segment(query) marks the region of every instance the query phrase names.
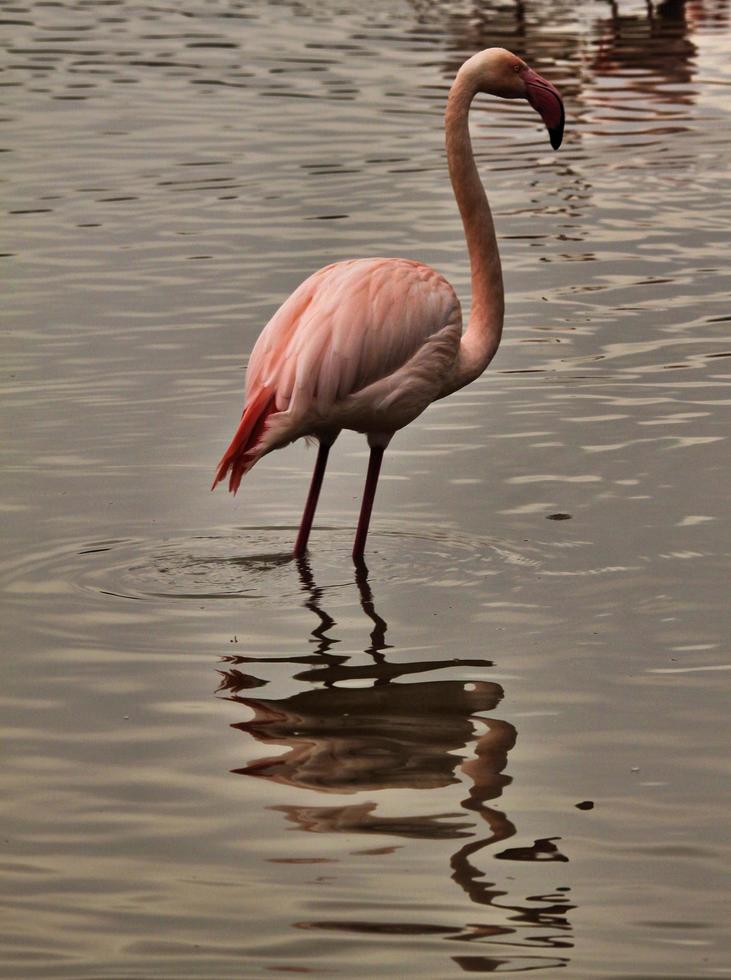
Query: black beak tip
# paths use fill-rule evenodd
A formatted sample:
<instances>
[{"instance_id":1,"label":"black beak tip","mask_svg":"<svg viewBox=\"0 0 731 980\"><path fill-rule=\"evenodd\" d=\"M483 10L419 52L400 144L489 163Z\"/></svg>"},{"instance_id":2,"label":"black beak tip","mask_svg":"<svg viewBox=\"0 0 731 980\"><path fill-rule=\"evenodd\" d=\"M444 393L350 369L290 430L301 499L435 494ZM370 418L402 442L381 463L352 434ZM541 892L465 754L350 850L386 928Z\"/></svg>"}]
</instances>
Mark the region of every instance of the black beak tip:
<instances>
[{"instance_id":1,"label":"black beak tip","mask_svg":"<svg viewBox=\"0 0 731 980\"><path fill-rule=\"evenodd\" d=\"M562 143L564 131L565 117L562 105L561 119L557 126L548 129L551 144L554 150L558 150Z\"/></svg>"}]
</instances>

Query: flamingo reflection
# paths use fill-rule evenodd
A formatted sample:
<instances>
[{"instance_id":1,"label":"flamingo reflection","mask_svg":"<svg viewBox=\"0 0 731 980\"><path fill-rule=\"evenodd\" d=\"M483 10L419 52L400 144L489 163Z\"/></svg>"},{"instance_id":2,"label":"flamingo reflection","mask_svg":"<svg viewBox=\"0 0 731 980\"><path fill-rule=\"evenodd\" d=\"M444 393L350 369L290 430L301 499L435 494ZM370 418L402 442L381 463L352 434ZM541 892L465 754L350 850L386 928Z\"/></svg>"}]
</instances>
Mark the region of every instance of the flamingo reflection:
<instances>
[{"instance_id":1,"label":"flamingo reflection","mask_svg":"<svg viewBox=\"0 0 731 980\"><path fill-rule=\"evenodd\" d=\"M434 671L485 672L493 663L485 658L426 659L408 663L387 661L387 623L376 610L366 565L358 563L355 581L362 609L371 623L366 665L334 653L336 620L324 609L324 590L317 586L308 563L301 559L298 568L306 605L319 621L310 635L315 651L295 658L229 657L219 690L253 712L249 720L231 726L266 746L286 746L285 754L267 754L234 772L300 789L339 795L395 789L435 790L453 785L470 786L457 812L385 816L372 800L326 806L305 804L272 806L300 830L315 833L380 834L395 838L461 841L451 859L452 877L474 904L491 906L509 924L443 928L444 938L483 942L510 934L510 946L556 948L571 945L566 914L572 907L564 894L531 897L519 902L485 879L475 862L477 853L511 839L517 832L509 818L493 804L512 780L505 772L509 753L516 741L516 729L507 721L482 716L497 707L503 696L502 686L489 680L401 679ZM306 667L294 677L308 686L285 698L253 696L252 689L265 683L240 669L252 662L298 663ZM566 860L552 839L543 839L528 847L509 848L493 855L509 861ZM485 969L483 955L476 966L470 957L454 957L465 970ZM342 923L309 923L310 928L343 928ZM561 966L564 960L553 957L542 966ZM367 853L389 853L394 845ZM359 930L359 923L348 923L348 928ZM483 824L488 833L475 832Z\"/></svg>"}]
</instances>

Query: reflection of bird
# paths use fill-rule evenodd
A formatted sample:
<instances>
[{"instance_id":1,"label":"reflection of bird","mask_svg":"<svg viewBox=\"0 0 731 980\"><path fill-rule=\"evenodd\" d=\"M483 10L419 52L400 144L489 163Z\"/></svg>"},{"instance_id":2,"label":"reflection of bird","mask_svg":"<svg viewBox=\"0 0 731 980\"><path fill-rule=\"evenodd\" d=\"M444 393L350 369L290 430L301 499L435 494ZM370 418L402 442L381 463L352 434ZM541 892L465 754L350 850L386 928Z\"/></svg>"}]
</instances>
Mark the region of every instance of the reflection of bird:
<instances>
[{"instance_id":1,"label":"reflection of bird","mask_svg":"<svg viewBox=\"0 0 731 980\"><path fill-rule=\"evenodd\" d=\"M321 605L325 591L316 584L306 557L296 563L307 605L320 622L311 635L317 643L317 654L307 658L314 668L294 675L297 680L321 687L306 688L284 698L251 697L251 690L267 682L233 668L223 671L219 691L253 711L251 720L232 726L253 736L259 743L287 746L285 753L258 759L236 772L287 785L330 793L348 793L392 787L435 788L460 782L455 773L460 761L459 750L474 741L474 758L466 759L460 767L473 786L464 807L487 817L496 840L512 836L514 829L502 814L484 807L485 801L498 797L511 778L502 773L517 733L509 723L481 717L482 712L493 710L502 698L502 687L488 680L465 681L446 679L415 681L413 676L473 667L483 670L493 665L489 660L451 658L387 662L384 651L392 649L386 639L387 623L377 612L364 561L357 562L355 581L362 609L373 625L367 649L372 662L352 665L329 651L336 640L327 632L338 624ZM399 817L398 826L410 826L409 835L463 835L464 824L432 826L432 819L415 823ZM395 824L368 810L353 809L346 821L354 828L355 813L374 833L376 825L393 829ZM328 807L329 818L320 813L319 825L339 818L340 809ZM229 663L265 662L266 658L228 657ZM307 807L310 816L318 808ZM406 676L408 683L397 682Z\"/></svg>"},{"instance_id":2,"label":"reflection of bird","mask_svg":"<svg viewBox=\"0 0 731 980\"><path fill-rule=\"evenodd\" d=\"M313 274L293 292L265 327L252 352L247 371L245 405L240 424L217 469L213 487L229 474L229 490L236 492L245 473L265 454L304 436L319 440L319 453L295 548L295 556L305 552L330 447L343 427L365 433L372 449L353 553L357 557L363 553L383 453L395 431L413 421L433 401L463 387L482 373L496 352L502 332L504 302L500 259L490 210L474 161L468 129L469 104L478 92L485 92L505 98L526 98L545 120L554 149L561 144L564 117L563 106L557 90L512 53L495 47L471 57L459 70L449 95L445 123L449 171L464 227L472 274L472 312L464 335L459 301L451 285L431 267L398 257L340 261Z\"/></svg>"},{"instance_id":3,"label":"reflection of bird","mask_svg":"<svg viewBox=\"0 0 731 980\"><path fill-rule=\"evenodd\" d=\"M442 787L458 782L453 772L460 759L454 753L475 738L474 717L478 712L494 710L503 692L494 682L478 681L466 684L456 679L407 683L391 683L360 688L337 687L302 691L283 699L237 696L236 700L253 710L253 719L232 726L251 735L263 745L287 746L289 751L257 760L234 772L270 779L281 784L340 794L397 787L419 789ZM482 774L478 758L475 771Z\"/></svg>"},{"instance_id":4,"label":"reflection of bird","mask_svg":"<svg viewBox=\"0 0 731 980\"><path fill-rule=\"evenodd\" d=\"M295 680L312 685L284 698L251 696L251 690L267 682L232 668L223 671L220 689L229 699L250 709L254 717L233 727L254 737L262 746L283 746L287 751L262 757L233 772L297 789L317 792L317 798L294 795L288 803L272 805L269 809L283 813L292 827L310 833L387 838L385 844L353 854L388 855L406 840L455 841L458 845L450 860L452 877L473 903L489 909L489 920L477 922L471 912L468 924L429 925L432 934L459 941L529 948L532 968L564 966L569 961L555 952L573 945L567 913L573 908L563 890L518 897L513 886L499 885L474 863L478 854L515 862L566 862L552 837L493 853L492 847L517 835L513 822L494 804L512 780L505 770L518 733L510 722L482 715L496 707L503 694L500 685L483 679L466 682L463 667L476 667L481 675L493 664L486 660L386 658L385 651L399 650L386 641L388 624L377 611L364 562L356 563L355 582L363 611L373 625L365 664L332 653L336 622L323 606L328 592L317 585L306 557L297 564L307 607L319 620L310 637L318 645L315 653L302 657L233 656L225 658L230 664L307 663L313 668L295 675ZM391 796L392 813L378 802L361 796L387 790L426 790L432 795L446 787L467 795L456 810L439 796L433 808L426 802L414 813L408 796ZM468 955L457 958L467 972L490 972L509 961L498 956ZM347 929L392 934L400 928L390 917L382 925L369 914L366 922L349 915ZM336 917L300 923L308 928L330 931L343 928L343 921ZM446 680L443 673L459 670L463 680ZM348 804L332 798L351 794ZM482 820L490 830L486 836L479 828ZM552 956L540 955L540 949L551 949Z\"/></svg>"}]
</instances>

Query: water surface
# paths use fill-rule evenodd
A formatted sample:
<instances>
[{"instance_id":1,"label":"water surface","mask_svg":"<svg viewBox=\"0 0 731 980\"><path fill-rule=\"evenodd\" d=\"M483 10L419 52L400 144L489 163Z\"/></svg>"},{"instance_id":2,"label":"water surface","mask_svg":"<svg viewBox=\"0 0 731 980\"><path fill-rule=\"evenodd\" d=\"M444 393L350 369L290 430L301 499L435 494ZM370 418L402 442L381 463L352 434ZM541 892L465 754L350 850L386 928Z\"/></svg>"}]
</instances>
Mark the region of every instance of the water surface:
<instances>
[{"instance_id":1,"label":"water surface","mask_svg":"<svg viewBox=\"0 0 731 980\"><path fill-rule=\"evenodd\" d=\"M3 8L4 340L2 387L7 433L3 451L3 931L0 976L14 978L349 976L447 977L532 971L571 977L717 977L731 974L727 905L728 832L729 520L731 389L728 284L729 8L725 0L661 3L202 3L150 6L121 2L18 3ZM348 559L368 452L362 439L346 433L334 449L307 563L288 558L314 457L303 444L266 458L234 499L206 489L241 408L243 368L257 334L276 306L309 272L334 259L381 253L416 257L441 269L468 301L468 269L442 148L442 114L450 80L464 58L493 43L512 48L563 90L568 118L565 146L553 154L537 117L520 103L477 102L472 116L474 144L500 233L508 299L505 340L488 374L399 433L387 455L365 569Z\"/></svg>"}]
</instances>

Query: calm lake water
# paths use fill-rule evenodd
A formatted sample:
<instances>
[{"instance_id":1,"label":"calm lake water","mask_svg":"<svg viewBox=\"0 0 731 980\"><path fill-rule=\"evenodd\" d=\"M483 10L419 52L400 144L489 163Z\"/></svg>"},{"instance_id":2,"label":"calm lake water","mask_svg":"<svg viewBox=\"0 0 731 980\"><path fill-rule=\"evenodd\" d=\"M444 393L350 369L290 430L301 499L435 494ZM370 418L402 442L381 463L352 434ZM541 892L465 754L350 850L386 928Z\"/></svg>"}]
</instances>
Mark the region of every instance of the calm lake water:
<instances>
[{"instance_id":1,"label":"calm lake water","mask_svg":"<svg viewBox=\"0 0 731 980\"><path fill-rule=\"evenodd\" d=\"M2 978L425 977L534 971L570 977L687 978L731 976L728 928L729 799L731 306L728 287L731 82L728 0L516 3L187 0L159 6L116 0L10 1L2 6L5 320L2 368L4 417L2 730ZM385 253L420 258L446 273L468 304L468 264L444 161L442 116L449 84L462 59L494 43L512 48L563 90L568 117L565 145L554 154L538 117L524 104L478 100L472 118L475 147L500 233L509 307L502 349L483 379L433 408L392 442L378 493L365 574L349 558L367 457L364 439L346 433L334 448L307 564L288 558L315 455L302 444L268 457L248 476L237 498L207 490L242 407L243 369L257 334L280 301L310 272L333 259Z\"/></svg>"}]
</instances>

